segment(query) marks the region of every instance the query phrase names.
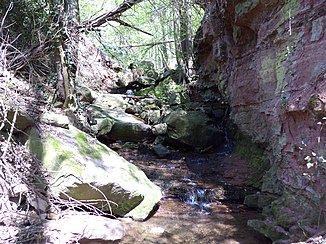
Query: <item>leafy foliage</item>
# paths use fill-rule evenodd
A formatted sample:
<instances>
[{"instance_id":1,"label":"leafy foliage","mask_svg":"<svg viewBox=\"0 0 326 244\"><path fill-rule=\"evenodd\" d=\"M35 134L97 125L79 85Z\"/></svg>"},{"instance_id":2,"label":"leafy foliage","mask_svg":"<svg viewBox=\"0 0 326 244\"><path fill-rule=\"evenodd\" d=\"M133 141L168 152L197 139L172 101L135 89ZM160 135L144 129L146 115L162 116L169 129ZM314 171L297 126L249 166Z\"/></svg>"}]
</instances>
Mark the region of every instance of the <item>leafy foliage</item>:
<instances>
[{"instance_id":1,"label":"leafy foliage","mask_svg":"<svg viewBox=\"0 0 326 244\"><path fill-rule=\"evenodd\" d=\"M15 41L16 46L23 48L29 47L38 42L40 37L41 39L47 31L49 27L48 22L48 15L49 17L48 6L45 0L25 0L13 1L13 4L11 6L11 1L0 0L0 15L4 16L7 10L9 11L6 17L3 31L10 32L15 35L11 35L13 39L17 39Z\"/></svg>"},{"instance_id":2,"label":"leafy foliage","mask_svg":"<svg viewBox=\"0 0 326 244\"><path fill-rule=\"evenodd\" d=\"M106 26L101 28L96 32L92 34L94 39L98 39L98 45L108 54L126 64L136 62L142 60L149 60L153 62L156 68L162 69L168 67L173 68L177 65L176 58L176 47L175 43L176 31L175 27L176 23L181 16L176 12L175 7L182 0L170 0L166 1L160 0L154 0L152 1L144 1L136 5L130 10L123 14L120 19L135 28L128 27L114 22L109 22ZM99 15L106 11L110 10L119 4L120 1L113 1L95 0L94 4L90 5L87 0L80 0L81 12L81 19L86 19L94 15ZM191 8L191 33L195 32L199 25L203 15L203 10L196 6L193 2L189 0Z\"/></svg>"}]
</instances>

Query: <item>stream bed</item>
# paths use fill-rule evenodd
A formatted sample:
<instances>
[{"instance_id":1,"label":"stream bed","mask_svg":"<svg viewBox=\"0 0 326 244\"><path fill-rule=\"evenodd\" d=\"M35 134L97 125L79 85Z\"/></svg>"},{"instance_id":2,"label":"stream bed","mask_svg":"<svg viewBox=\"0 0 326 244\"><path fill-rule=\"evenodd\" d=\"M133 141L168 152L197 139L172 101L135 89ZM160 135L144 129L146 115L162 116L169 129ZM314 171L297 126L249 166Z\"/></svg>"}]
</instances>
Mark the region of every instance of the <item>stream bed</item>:
<instances>
[{"instance_id":1,"label":"stream bed","mask_svg":"<svg viewBox=\"0 0 326 244\"><path fill-rule=\"evenodd\" d=\"M256 243L263 244L272 242L246 225L247 220L261 217L256 210L250 209L242 204L244 196L249 193L255 193L254 189L245 187L244 183L250 174L250 170L243 161L232 155L222 155L217 152L203 154L172 152L170 156L164 159L158 158L149 150L145 147L138 148L118 149L118 153L129 161L142 169L151 181L160 186L163 192L163 197L157 210L151 218L143 222L139 222L126 218L121 219L126 229L126 235L120 243L124 244L137 243L193 243L252 244Z\"/></svg>"}]
</instances>

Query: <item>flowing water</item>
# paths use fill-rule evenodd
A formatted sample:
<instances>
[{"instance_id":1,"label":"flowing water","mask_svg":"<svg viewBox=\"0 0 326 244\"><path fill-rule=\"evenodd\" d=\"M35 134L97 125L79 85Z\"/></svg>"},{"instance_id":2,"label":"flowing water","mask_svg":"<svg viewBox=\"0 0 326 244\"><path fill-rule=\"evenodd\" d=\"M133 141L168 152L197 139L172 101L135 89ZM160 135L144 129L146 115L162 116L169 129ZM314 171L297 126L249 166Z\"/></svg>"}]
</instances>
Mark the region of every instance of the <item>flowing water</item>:
<instances>
[{"instance_id":1,"label":"flowing water","mask_svg":"<svg viewBox=\"0 0 326 244\"><path fill-rule=\"evenodd\" d=\"M244 196L255 190L242 185L249 173L242 163L237 158L216 152L203 155L199 155L192 153L184 153L174 152L169 158L159 159L149 151L144 149L120 149L118 153L141 168L152 181L161 187L163 191L163 198L157 210L151 218L143 222L138 222L127 219L122 219L126 229L126 237L120 243L196 243L252 244L271 243L268 239L253 230L246 225L247 220L260 217L257 211L246 208L242 203ZM236 172L237 176L229 178L233 167L242 172Z\"/></svg>"}]
</instances>

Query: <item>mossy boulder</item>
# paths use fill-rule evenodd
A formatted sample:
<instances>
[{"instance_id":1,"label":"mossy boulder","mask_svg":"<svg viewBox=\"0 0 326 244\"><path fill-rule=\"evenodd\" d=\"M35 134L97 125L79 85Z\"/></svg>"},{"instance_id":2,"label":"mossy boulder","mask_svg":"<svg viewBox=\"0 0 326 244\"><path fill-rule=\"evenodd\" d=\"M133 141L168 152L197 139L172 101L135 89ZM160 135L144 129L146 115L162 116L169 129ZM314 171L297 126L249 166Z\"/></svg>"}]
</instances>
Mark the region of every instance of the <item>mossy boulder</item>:
<instances>
[{"instance_id":1,"label":"mossy boulder","mask_svg":"<svg viewBox=\"0 0 326 244\"><path fill-rule=\"evenodd\" d=\"M288 239L290 234L281 227L276 225L275 224L273 221L266 220L264 221L255 219L253 220L248 220L248 225L272 240L272 241L276 241L282 239Z\"/></svg>"},{"instance_id":2,"label":"mossy boulder","mask_svg":"<svg viewBox=\"0 0 326 244\"><path fill-rule=\"evenodd\" d=\"M114 215L123 216L129 216L140 221L146 219L153 208L159 201L162 195L159 187L153 184L139 168L127 161L109 148L83 132L70 125L68 130L59 127L43 130L41 134L34 130L31 132L28 144L30 151L36 155L43 163L44 167L48 170L53 179L51 186L53 193L62 198L72 197L78 200L90 202L100 209L107 211L112 211Z\"/></svg>"},{"instance_id":3,"label":"mossy boulder","mask_svg":"<svg viewBox=\"0 0 326 244\"><path fill-rule=\"evenodd\" d=\"M198 111L193 111L177 110L172 112L165 117L163 122L167 124L167 134L170 139L179 143L189 146L198 150L202 150L212 146L222 145L224 139L223 132L220 128L216 127L213 122L204 112Z\"/></svg>"}]
</instances>

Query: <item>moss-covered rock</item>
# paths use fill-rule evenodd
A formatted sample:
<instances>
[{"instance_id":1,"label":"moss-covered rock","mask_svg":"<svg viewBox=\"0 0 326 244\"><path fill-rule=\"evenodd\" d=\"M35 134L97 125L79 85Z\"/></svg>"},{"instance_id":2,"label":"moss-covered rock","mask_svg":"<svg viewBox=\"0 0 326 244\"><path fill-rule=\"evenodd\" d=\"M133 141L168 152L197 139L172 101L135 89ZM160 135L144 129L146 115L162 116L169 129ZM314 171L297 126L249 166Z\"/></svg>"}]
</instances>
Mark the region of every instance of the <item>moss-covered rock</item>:
<instances>
[{"instance_id":1,"label":"moss-covered rock","mask_svg":"<svg viewBox=\"0 0 326 244\"><path fill-rule=\"evenodd\" d=\"M256 220L250 220L248 221L248 225L266 236L267 237L274 241L282 239L287 239L289 238L288 234L282 227L278 226L277 227L273 221L271 221L265 220L265 221L254 219Z\"/></svg>"},{"instance_id":2,"label":"moss-covered rock","mask_svg":"<svg viewBox=\"0 0 326 244\"><path fill-rule=\"evenodd\" d=\"M214 125L212 120L204 113L200 111L190 111L178 110L172 112L165 117L164 121L168 127L167 134L169 138L173 140L186 145L197 149L202 150L211 146L218 145L222 143L224 138L222 130L218 128Z\"/></svg>"},{"instance_id":3,"label":"moss-covered rock","mask_svg":"<svg viewBox=\"0 0 326 244\"><path fill-rule=\"evenodd\" d=\"M162 195L159 187L150 182L144 173L134 165L129 163L115 152L88 135L72 126L69 126L69 129L57 128L52 132L42 133L40 137L36 130L33 131L28 142L29 149L33 153L42 161L44 166L53 178L51 189L53 193L63 198L72 197L79 200L89 202L106 211L112 211L115 215L123 216L127 215L139 220L144 220L159 201Z\"/></svg>"}]
</instances>

